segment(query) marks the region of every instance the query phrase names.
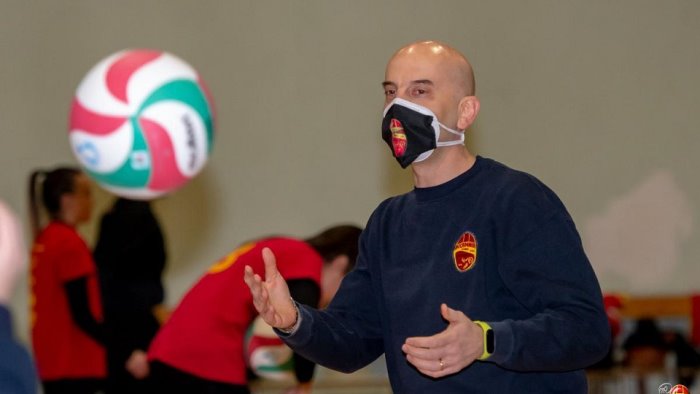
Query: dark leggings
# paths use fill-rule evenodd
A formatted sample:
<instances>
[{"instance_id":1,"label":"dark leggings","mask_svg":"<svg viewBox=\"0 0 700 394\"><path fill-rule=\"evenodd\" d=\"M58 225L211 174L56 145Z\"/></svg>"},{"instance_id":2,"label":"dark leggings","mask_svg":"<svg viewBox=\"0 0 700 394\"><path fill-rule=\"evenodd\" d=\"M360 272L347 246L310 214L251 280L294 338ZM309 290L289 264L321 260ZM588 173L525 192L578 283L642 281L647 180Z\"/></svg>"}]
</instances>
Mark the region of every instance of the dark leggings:
<instances>
[{"instance_id":1,"label":"dark leggings","mask_svg":"<svg viewBox=\"0 0 700 394\"><path fill-rule=\"evenodd\" d=\"M42 383L44 394L95 394L104 387L104 381L100 379L63 379L59 380L43 381Z\"/></svg>"},{"instance_id":2,"label":"dark leggings","mask_svg":"<svg viewBox=\"0 0 700 394\"><path fill-rule=\"evenodd\" d=\"M149 379L152 387L158 389L152 392L174 393L220 394L250 394L249 390L246 386L223 383L199 378L159 362L155 361L150 363L150 375Z\"/></svg>"}]
</instances>

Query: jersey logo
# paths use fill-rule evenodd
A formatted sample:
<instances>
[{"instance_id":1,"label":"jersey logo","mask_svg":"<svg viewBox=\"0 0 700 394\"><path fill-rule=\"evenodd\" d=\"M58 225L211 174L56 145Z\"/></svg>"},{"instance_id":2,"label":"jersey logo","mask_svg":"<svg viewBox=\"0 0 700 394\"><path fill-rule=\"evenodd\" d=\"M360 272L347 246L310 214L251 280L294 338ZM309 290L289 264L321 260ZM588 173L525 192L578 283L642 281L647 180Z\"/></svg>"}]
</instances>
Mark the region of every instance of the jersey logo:
<instances>
[{"instance_id":1,"label":"jersey logo","mask_svg":"<svg viewBox=\"0 0 700 394\"><path fill-rule=\"evenodd\" d=\"M453 253L453 259L455 265L459 272L464 272L472 268L476 262L477 256L477 240L475 236L472 232L464 232L454 246Z\"/></svg>"},{"instance_id":2,"label":"jersey logo","mask_svg":"<svg viewBox=\"0 0 700 394\"><path fill-rule=\"evenodd\" d=\"M238 258L249 251L255 247L255 243L249 243L241 246L226 256L219 260L219 261L209 268L208 273L213 274L218 273L224 271L234 264Z\"/></svg>"}]
</instances>

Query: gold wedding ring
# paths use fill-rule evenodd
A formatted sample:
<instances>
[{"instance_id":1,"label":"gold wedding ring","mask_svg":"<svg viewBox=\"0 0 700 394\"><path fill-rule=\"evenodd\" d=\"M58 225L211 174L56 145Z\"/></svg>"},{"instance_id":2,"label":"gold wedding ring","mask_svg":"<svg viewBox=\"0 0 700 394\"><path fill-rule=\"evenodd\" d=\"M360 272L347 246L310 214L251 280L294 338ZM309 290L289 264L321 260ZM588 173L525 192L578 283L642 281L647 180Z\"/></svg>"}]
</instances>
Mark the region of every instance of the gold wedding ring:
<instances>
[{"instance_id":1,"label":"gold wedding ring","mask_svg":"<svg viewBox=\"0 0 700 394\"><path fill-rule=\"evenodd\" d=\"M440 370L443 370L444 368L444 364L442 358L439 358Z\"/></svg>"}]
</instances>

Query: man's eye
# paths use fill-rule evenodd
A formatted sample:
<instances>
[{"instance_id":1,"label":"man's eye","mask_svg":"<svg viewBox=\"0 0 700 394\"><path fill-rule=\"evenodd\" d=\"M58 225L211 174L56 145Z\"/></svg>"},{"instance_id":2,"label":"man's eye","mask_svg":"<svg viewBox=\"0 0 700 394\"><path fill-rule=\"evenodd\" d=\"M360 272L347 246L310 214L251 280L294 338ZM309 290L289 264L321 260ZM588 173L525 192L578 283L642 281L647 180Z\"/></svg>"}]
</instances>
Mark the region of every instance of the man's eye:
<instances>
[{"instance_id":1,"label":"man's eye","mask_svg":"<svg viewBox=\"0 0 700 394\"><path fill-rule=\"evenodd\" d=\"M391 96L395 95L395 90L385 90L385 96Z\"/></svg>"}]
</instances>

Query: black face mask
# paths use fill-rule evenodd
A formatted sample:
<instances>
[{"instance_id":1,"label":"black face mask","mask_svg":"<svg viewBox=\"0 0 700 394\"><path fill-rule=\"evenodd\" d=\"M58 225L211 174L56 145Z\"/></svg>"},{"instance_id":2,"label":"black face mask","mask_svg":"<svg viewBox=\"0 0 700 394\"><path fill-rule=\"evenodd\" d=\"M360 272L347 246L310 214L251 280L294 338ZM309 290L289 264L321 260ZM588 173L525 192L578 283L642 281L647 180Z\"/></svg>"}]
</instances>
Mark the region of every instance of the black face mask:
<instances>
[{"instance_id":1,"label":"black face mask","mask_svg":"<svg viewBox=\"0 0 700 394\"><path fill-rule=\"evenodd\" d=\"M404 168L415 162L419 162L428 158L437 147L462 144L464 140L464 134L446 127L439 122L433 112L427 108L396 97L385 109L382 125L382 137L391 150L398 163ZM438 142L441 127L451 133L461 136L461 140Z\"/></svg>"}]
</instances>

